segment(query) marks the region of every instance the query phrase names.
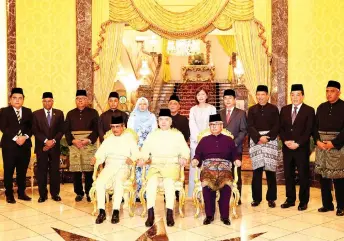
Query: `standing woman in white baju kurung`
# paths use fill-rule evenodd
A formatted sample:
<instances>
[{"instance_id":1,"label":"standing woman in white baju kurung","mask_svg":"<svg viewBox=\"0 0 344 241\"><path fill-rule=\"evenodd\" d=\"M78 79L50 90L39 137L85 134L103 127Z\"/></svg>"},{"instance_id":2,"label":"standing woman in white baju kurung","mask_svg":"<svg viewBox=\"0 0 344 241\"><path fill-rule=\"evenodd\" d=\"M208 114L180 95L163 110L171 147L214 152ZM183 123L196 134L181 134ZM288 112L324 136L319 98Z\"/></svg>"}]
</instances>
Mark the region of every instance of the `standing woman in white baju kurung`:
<instances>
[{"instance_id":1,"label":"standing woman in white baju kurung","mask_svg":"<svg viewBox=\"0 0 344 241\"><path fill-rule=\"evenodd\" d=\"M144 97L140 97L137 102L133 111L130 115L127 126L132 129L136 132L139 138L138 144L139 148L141 148L149 133L153 132L157 127L157 120L155 115L148 110L149 105L148 100ZM141 167L136 167L136 169L137 195L141 189L142 183L142 171ZM148 173L149 166L146 166L146 173ZM138 197L136 201L139 201Z\"/></svg>"},{"instance_id":2,"label":"standing woman in white baju kurung","mask_svg":"<svg viewBox=\"0 0 344 241\"><path fill-rule=\"evenodd\" d=\"M209 116L215 114L216 114L216 109L214 106L207 103L208 97L208 93L203 87L199 87L196 92L196 98L197 105L193 106L190 110L189 116L190 138L190 143L191 159L193 159L197 145L198 145L197 138L200 133L208 127L209 123ZM190 165L189 177L188 192L188 196L192 198L193 191L194 189L195 169Z\"/></svg>"}]
</instances>

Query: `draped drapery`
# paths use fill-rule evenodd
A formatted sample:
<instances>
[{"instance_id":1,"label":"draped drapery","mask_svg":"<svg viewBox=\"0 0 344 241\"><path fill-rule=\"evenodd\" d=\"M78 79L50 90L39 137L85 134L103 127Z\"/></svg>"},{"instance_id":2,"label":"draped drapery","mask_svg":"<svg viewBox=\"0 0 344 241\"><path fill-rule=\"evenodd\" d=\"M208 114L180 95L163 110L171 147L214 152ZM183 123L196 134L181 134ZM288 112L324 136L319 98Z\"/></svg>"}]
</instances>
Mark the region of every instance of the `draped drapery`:
<instances>
[{"instance_id":1,"label":"draped drapery","mask_svg":"<svg viewBox=\"0 0 344 241\"><path fill-rule=\"evenodd\" d=\"M124 28L124 24L120 23L114 23L110 21L102 24L101 38L98 42L98 48L96 54L93 56L95 69L94 76L94 81L95 101L94 105L98 111L102 112L106 110L107 106L107 101L109 93L113 88L116 75L118 70L118 66L120 62L122 47L123 46L122 41Z\"/></svg>"},{"instance_id":2,"label":"draped drapery","mask_svg":"<svg viewBox=\"0 0 344 241\"><path fill-rule=\"evenodd\" d=\"M149 29L161 36L168 39L175 39L200 38L217 28L222 30L226 30L231 28L234 21L243 20L249 20L253 19L253 0L203 0L188 11L180 12L172 12L165 9L155 0L110 0L110 20L117 22L125 22L138 31L145 31Z\"/></svg>"},{"instance_id":3,"label":"draped drapery","mask_svg":"<svg viewBox=\"0 0 344 241\"><path fill-rule=\"evenodd\" d=\"M97 49L97 43L99 39L99 33L101 26L101 24L109 20L109 0L92 0L92 54L94 54Z\"/></svg>"},{"instance_id":4,"label":"draped drapery","mask_svg":"<svg viewBox=\"0 0 344 241\"><path fill-rule=\"evenodd\" d=\"M265 46L261 37L259 36L260 34L258 26L254 20L249 21L235 21L233 25L235 33L235 39L238 55L242 62L245 74L245 83L246 87L253 96L256 91L256 86L262 84L266 85L270 88L271 87L270 72L270 57L266 50Z\"/></svg>"},{"instance_id":5,"label":"draped drapery","mask_svg":"<svg viewBox=\"0 0 344 241\"><path fill-rule=\"evenodd\" d=\"M217 37L219 41L219 42L228 56L231 58L233 52L236 52L236 48L234 36L232 35L218 35ZM230 82L233 78L233 66L231 62L229 62L228 71L228 79Z\"/></svg>"},{"instance_id":6,"label":"draped drapery","mask_svg":"<svg viewBox=\"0 0 344 241\"><path fill-rule=\"evenodd\" d=\"M169 61L169 55L167 51L168 41L167 39L163 38L162 39L162 78L164 82L169 82L171 79L171 71Z\"/></svg>"}]
</instances>

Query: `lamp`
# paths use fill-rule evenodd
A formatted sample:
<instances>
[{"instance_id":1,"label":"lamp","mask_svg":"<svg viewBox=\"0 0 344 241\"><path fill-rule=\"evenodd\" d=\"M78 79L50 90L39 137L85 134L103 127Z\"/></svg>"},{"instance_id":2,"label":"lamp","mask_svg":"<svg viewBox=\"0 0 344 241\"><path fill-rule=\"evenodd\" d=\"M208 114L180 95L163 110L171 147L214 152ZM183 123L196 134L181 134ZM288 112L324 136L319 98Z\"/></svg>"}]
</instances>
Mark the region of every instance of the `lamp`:
<instances>
[{"instance_id":1,"label":"lamp","mask_svg":"<svg viewBox=\"0 0 344 241\"><path fill-rule=\"evenodd\" d=\"M237 54L236 67L234 69L234 73L238 81L239 86L240 84L244 84L242 82L242 76L244 75L244 71L242 63L240 59L238 59L238 55Z\"/></svg>"},{"instance_id":2,"label":"lamp","mask_svg":"<svg viewBox=\"0 0 344 241\"><path fill-rule=\"evenodd\" d=\"M150 74L150 70L148 66L148 62L145 58L145 60L142 60L142 65L139 71L140 75L145 76L149 75Z\"/></svg>"},{"instance_id":3,"label":"lamp","mask_svg":"<svg viewBox=\"0 0 344 241\"><path fill-rule=\"evenodd\" d=\"M172 55L181 56L190 56L200 52L201 47L200 46L200 41L198 40L177 40L173 41L169 40L167 46L167 50L168 54Z\"/></svg>"}]
</instances>

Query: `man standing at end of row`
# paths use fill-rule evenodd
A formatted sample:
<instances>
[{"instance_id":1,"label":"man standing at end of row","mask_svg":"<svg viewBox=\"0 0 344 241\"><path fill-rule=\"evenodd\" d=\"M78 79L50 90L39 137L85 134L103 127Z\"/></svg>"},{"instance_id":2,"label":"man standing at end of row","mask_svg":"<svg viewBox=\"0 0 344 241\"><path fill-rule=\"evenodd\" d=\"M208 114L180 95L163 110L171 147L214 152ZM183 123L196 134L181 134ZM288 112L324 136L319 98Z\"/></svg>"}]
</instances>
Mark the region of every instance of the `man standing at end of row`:
<instances>
[{"instance_id":1,"label":"man standing at end of row","mask_svg":"<svg viewBox=\"0 0 344 241\"><path fill-rule=\"evenodd\" d=\"M257 104L249 108L248 115L248 132L251 139L250 142L250 147L249 151L252 162L253 171L252 188L252 193L253 201L250 206L258 206L262 200L262 176L264 169L266 174L268 187L266 198L269 207L272 208L276 207L275 201L277 198L277 190L276 175L278 152L278 145L277 138L279 130L279 109L274 105L268 103L269 98L268 87L264 85L258 85L256 92Z\"/></svg>"},{"instance_id":2,"label":"man standing at end of row","mask_svg":"<svg viewBox=\"0 0 344 241\"><path fill-rule=\"evenodd\" d=\"M290 96L292 104L282 107L280 115L280 138L283 144L283 149L282 147L283 154L284 172L286 188L286 195L287 199L281 206L281 208L287 208L295 206L296 197L295 180L295 167L297 167L300 182L299 199L300 203L297 210L301 211L306 210L309 200L310 193L309 170L310 140L313 130L315 115L313 108L303 103L304 95L304 90L302 84L292 84Z\"/></svg>"},{"instance_id":3,"label":"man standing at end of row","mask_svg":"<svg viewBox=\"0 0 344 241\"><path fill-rule=\"evenodd\" d=\"M92 186L92 181L93 167L90 162L97 149L96 144L98 137L98 121L99 117L98 112L94 109L87 107L88 101L86 90L77 90L76 97L76 102L77 108L69 111L66 117L65 126L66 129L65 134L66 139L69 146L70 154L70 166L69 170L74 173L74 191L77 195L75 199L78 202L82 200L85 193L87 197L87 202L92 202L89 193ZM83 172L85 177L85 190L83 190L82 179Z\"/></svg>"},{"instance_id":4,"label":"man standing at end of row","mask_svg":"<svg viewBox=\"0 0 344 241\"><path fill-rule=\"evenodd\" d=\"M322 103L318 108L316 114L316 118L314 132L314 139L317 146L316 149L316 153L315 172L321 175L321 180L320 178L322 201L323 206L317 210L320 212L326 212L334 210L333 200L331 190L333 180L337 205L336 216L344 216L344 146L344 101L340 99L340 83L332 80L327 83L326 94L327 102Z\"/></svg>"}]
</instances>

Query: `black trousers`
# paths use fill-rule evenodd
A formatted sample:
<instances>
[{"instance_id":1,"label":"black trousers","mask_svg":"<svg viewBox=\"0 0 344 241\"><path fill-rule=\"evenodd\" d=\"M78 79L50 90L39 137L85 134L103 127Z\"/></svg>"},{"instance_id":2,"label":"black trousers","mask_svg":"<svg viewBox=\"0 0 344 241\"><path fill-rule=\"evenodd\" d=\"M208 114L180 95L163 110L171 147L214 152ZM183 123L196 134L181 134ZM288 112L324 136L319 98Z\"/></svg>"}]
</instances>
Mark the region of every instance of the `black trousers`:
<instances>
[{"instance_id":1,"label":"black trousers","mask_svg":"<svg viewBox=\"0 0 344 241\"><path fill-rule=\"evenodd\" d=\"M60 152L58 148L54 147L48 151L41 151L36 153L37 157L37 167L38 171L37 174L37 178L39 190L39 195L43 198L47 196L47 182L48 174L49 172L50 186L50 192L51 196L59 195L60 191L60 174L59 170L60 158Z\"/></svg>"},{"instance_id":2,"label":"black trousers","mask_svg":"<svg viewBox=\"0 0 344 241\"><path fill-rule=\"evenodd\" d=\"M337 203L337 208L342 209L344 209L344 178L336 179L330 179L321 177L320 181L321 187L321 191L323 207L327 208L331 208L335 206L333 205L332 201L333 201L331 190L332 184L332 180L333 180L335 191L335 195Z\"/></svg>"},{"instance_id":3,"label":"black trousers","mask_svg":"<svg viewBox=\"0 0 344 241\"><path fill-rule=\"evenodd\" d=\"M238 167L237 169L238 179L237 186L240 193L240 197L241 197L242 185L241 168L242 167ZM235 165L232 165L232 169L233 177L234 179L234 171ZM240 160L242 160L242 153L239 153L238 155Z\"/></svg>"},{"instance_id":4,"label":"black trousers","mask_svg":"<svg viewBox=\"0 0 344 241\"><path fill-rule=\"evenodd\" d=\"M93 180L92 178L93 172L78 172L74 172L73 180L74 188L74 192L78 195L84 196L84 194L89 195L89 192L92 186ZM84 191L82 183L82 174L84 173L85 181L85 191Z\"/></svg>"},{"instance_id":5,"label":"black trousers","mask_svg":"<svg viewBox=\"0 0 344 241\"><path fill-rule=\"evenodd\" d=\"M3 161L4 167L4 176L5 196L13 196L13 178L14 170L16 170L16 180L18 188L18 195L22 195L25 193L26 185L26 175L28 166L30 162L31 152L31 148L26 146L19 146L9 148L2 148Z\"/></svg>"},{"instance_id":6,"label":"black trousers","mask_svg":"<svg viewBox=\"0 0 344 241\"><path fill-rule=\"evenodd\" d=\"M262 200L262 183L263 167L262 167L253 171L252 188L252 196L253 200L257 202L261 202ZM271 171L265 171L267 180L268 188L266 196L266 200L271 201L275 201L277 198L277 188L276 173Z\"/></svg>"},{"instance_id":7,"label":"black trousers","mask_svg":"<svg viewBox=\"0 0 344 241\"><path fill-rule=\"evenodd\" d=\"M295 177L295 166L298 171L300 188L299 191L299 199L300 203L305 204L309 202L310 193L309 168L309 150L304 150L288 151L283 151L284 174L285 178L287 202L292 203L296 201Z\"/></svg>"}]
</instances>

